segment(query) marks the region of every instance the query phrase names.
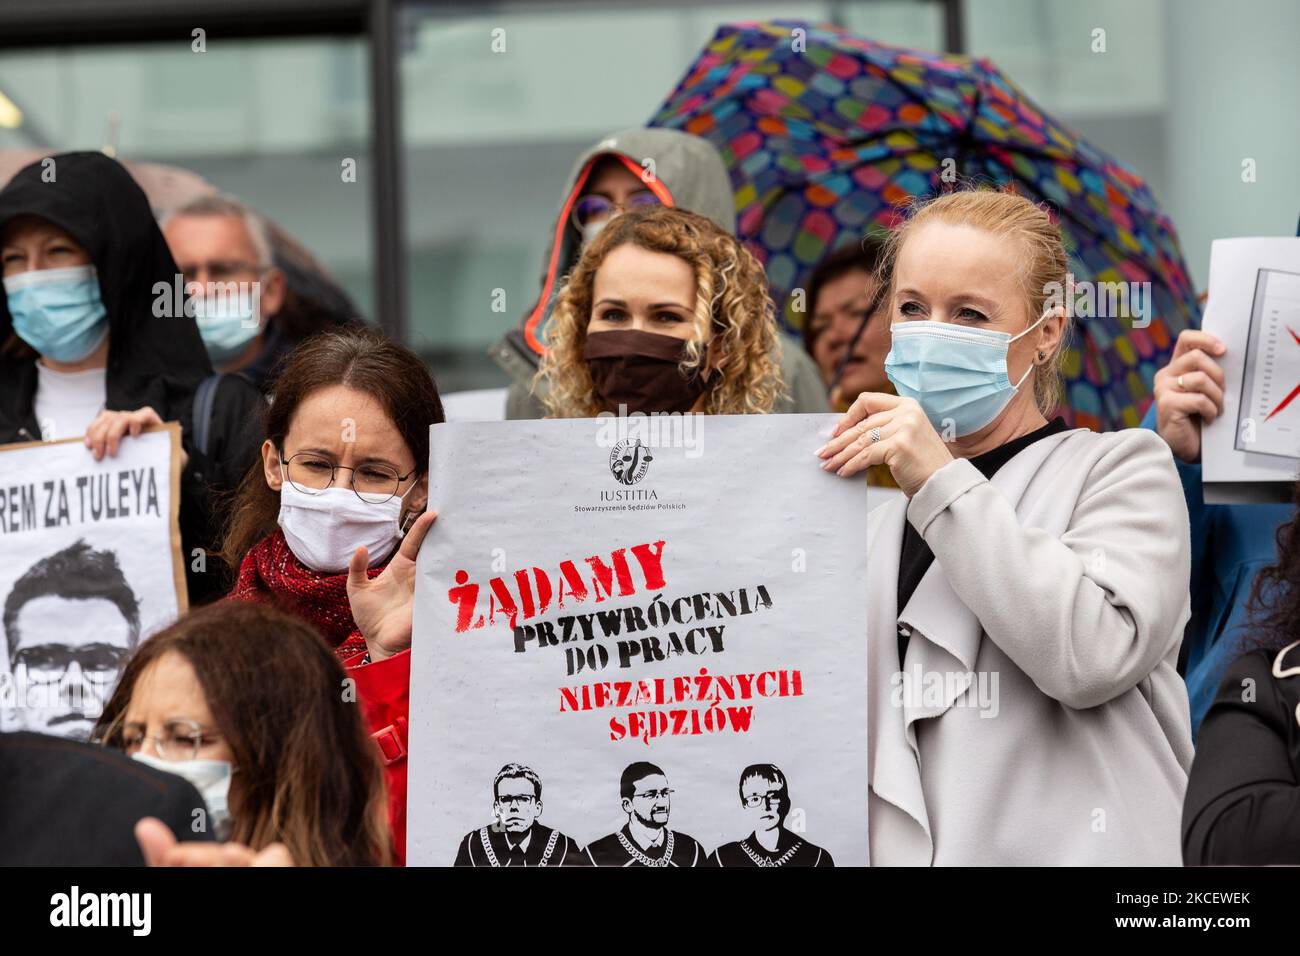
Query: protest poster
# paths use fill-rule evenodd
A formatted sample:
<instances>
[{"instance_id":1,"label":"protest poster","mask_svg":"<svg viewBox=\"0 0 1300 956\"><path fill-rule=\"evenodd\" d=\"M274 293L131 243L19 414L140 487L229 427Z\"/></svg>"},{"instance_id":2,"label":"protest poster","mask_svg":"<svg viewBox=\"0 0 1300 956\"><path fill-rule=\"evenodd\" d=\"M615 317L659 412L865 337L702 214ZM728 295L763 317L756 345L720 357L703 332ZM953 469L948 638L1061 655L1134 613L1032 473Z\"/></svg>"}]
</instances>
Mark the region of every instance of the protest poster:
<instances>
[{"instance_id":1,"label":"protest poster","mask_svg":"<svg viewBox=\"0 0 1300 956\"><path fill-rule=\"evenodd\" d=\"M1202 480L1206 503L1285 503L1291 500L1292 487L1300 467L1300 238L1235 238L1214 240L1211 250L1209 296L1201 328L1223 341L1227 352L1217 359L1224 370L1224 412L1202 430Z\"/></svg>"},{"instance_id":2,"label":"protest poster","mask_svg":"<svg viewBox=\"0 0 1300 956\"><path fill-rule=\"evenodd\" d=\"M409 737L408 862L418 865L702 865L720 852L723 865L859 865L867 863L866 483L823 472L814 453L827 439L838 415L666 416L434 425L431 436L430 506L439 515L419 555L415 601Z\"/></svg>"},{"instance_id":3,"label":"protest poster","mask_svg":"<svg viewBox=\"0 0 1300 956\"><path fill-rule=\"evenodd\" d=\"M0 676L0 719L5 730L25 730L86 739L130 654L144 636L172 622L187 606L178 520L181 426L170 422L121 441L117 455L96 462L80 438L0 446L0 597L7 648Z\"/></svg>"}]
</instances>

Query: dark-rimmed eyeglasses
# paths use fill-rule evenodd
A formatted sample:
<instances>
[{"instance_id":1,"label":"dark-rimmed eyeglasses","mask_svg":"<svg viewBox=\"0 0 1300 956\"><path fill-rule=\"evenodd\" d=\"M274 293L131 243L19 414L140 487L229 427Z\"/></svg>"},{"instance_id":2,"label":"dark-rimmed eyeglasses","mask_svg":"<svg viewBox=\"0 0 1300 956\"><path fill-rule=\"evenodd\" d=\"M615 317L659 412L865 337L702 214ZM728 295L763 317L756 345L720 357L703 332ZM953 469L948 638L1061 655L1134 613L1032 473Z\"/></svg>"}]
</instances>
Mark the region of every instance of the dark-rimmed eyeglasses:
<instances>
[{"instance_id":1,"label":"dark-rimmed eyeglasses","mask_svg":"<svg viewBox=\"0 0 1300 956\"><path fill-rule=\"evenodd\" d=\"M73 646L53 643L22 647L12 655L12 664L15 670L22 665L28 678L34 683L49 684L60 682L73 662L78 664L86 679L94 683L104 683L113 681L131 654L129 649L116 644L95 643Z\"/></svg>"},{"instance_id":2,"label":"dark-rimmed eyeglasses","mask_svg":"<svg viewBox=\"0 0 1300 956\"><path fill-rule=\"evenodd\" d=\"M504 795L497 798L498 804L505 808L527 808L532 806L537 802L538 798L533 795L526 795Z\"/></svg>"}]
</instances>

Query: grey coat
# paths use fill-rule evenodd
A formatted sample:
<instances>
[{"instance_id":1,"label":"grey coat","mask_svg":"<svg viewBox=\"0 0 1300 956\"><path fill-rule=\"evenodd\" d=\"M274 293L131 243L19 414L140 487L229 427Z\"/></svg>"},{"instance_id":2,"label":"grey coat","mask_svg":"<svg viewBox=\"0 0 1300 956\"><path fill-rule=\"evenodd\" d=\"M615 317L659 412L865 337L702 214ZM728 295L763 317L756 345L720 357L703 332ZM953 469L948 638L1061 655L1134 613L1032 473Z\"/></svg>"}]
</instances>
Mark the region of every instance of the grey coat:
<instances>
[{"instance_id":1,"label":"grey coat","mask_svg":"<svg viewBox=\"0 0 1300 956\"><path fill-rule=\"evenodd\" d=\"M1187 695L1175 663L1189 608L1190 534L1182 489L1167 446L1154 433L1136 429L1103 434L1078 429L1039 440L1004 465L989 482L968 460L955 460L937 471L913 497L878 507L869 518L869 832L872 863L886 865L1180 865L1180 811L1192 754ZM895 606L903 520L911 521L935 553L935 561L900 614ZM912 678L899 677L896 627L911 628L904 670Z\"/></svg>"}]
</instances>

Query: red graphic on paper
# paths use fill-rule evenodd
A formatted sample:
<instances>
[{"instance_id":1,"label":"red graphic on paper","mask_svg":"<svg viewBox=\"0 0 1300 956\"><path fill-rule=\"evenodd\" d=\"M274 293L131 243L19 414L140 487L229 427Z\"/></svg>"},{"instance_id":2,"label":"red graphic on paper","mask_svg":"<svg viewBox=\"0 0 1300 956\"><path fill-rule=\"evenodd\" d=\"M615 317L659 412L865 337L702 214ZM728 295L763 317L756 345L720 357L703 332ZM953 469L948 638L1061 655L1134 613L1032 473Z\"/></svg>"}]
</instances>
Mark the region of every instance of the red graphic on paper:
<instances>
[{"instance_id":1,"label":"red graphic on paper","mask_svg":"<svg viewBox=\"0 0 1300 956\"><path fill-rule=\"evenodd\" d=\"M1292 390L1265 418L1265 422L1286 408L1300 393L1300 384L1298 384ZM1299 346L1300 344L1300 336L1287 325L1287 330Z\"/></svg>"}]
</instances>

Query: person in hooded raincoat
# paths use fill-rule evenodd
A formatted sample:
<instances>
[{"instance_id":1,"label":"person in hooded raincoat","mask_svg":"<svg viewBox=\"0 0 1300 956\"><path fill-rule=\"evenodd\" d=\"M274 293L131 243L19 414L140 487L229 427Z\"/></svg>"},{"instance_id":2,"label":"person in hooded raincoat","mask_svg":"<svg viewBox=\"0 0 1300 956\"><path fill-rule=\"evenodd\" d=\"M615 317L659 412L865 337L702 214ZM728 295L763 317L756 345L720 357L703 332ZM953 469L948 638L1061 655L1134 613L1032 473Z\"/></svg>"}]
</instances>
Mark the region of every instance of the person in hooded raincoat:
<instances>
[{"instance_id":1,"label":"person in hooded raincoat","mask_svg":"<svg viewBox=\"0 0 1300 956\"><path fill-rule=\"evenodd\" d=\"M210 406L195 411L195 391L214 374L195 321L175 292L180 275L143 192L122 164L98 152L73 152L47 157L24 168L0 191L0 252L6 294L0 297L0 444L85 436L90 455L116 454L119 443L151 424L174 420L181 423L183 455L179 517L190 604L224 595L230 582L218 560L196 560L213 550L219 523L214 498L235 485L259 455L261 394L239 376L222 376L206 389ZM196 442L196 424L204 439Z\"/></svg>"},{"instance_id":2,"label":"person in hooded raincoat","mask_svg":"<svg viewBox=\"0 0 1300 956\"><path fill-rule=\"evenodd\" d=\"M729 177L721 157L711 143L702 138L672 130L635 128L612 133L579 156L566 182L559 211L545 257L539 300L517 327L508 331L489 351L494 360L513 377L506 403L506 419L541 418L545 413L543 402L532 386L545 347L541 331L554 307L564 276L576 265L583 247L613 215L638 206L656 204L684 209L705 216L729 232L735 234L735 205ZM825 412L830 409L817 367L795 339L779 333L776 350L785 391L773 410L779 412Z\"/></svg>"}]
</instances>

